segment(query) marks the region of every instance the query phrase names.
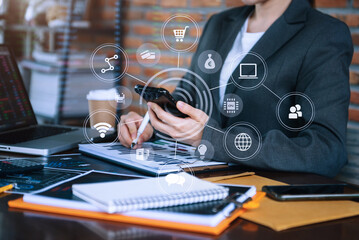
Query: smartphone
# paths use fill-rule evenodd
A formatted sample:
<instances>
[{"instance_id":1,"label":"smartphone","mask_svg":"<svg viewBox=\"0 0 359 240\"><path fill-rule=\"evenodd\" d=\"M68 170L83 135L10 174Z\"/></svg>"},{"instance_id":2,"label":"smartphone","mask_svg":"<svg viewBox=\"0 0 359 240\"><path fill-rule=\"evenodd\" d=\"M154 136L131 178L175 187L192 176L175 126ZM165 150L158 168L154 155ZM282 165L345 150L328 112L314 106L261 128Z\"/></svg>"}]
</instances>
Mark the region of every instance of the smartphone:
<instances>
[{"instance_id":1,"label":"smartphone","mask_svg":"<svg viewBox=\"0 0 359 240\"><path fill-rule=\"evenodd\" d=\"M136 85L134 89L136 93L137 93L143 97L147 102L153 102L157 104L165 110L165 111L170 113L177 117L180 117L182 118L189 117L185 114L184 114L177 109L176 105L177 101L166 89L162 88L150 87L146 87L142 85Z\"/></svg>"},{"instance_id":2,"label":"smartphone","mask_svg":"<svg viewBox=\"0 0 359 240\"><path fill-rule=\"evenodd\" d=\"M306 185L292 185L270 186L263 186L262 191L266 192L268 196L276 200L282 201L315 200L329 200L348 199L352 199L359 198L359 188L354 187L347 184L308 184Z\"/></svg>"}]
</instances>

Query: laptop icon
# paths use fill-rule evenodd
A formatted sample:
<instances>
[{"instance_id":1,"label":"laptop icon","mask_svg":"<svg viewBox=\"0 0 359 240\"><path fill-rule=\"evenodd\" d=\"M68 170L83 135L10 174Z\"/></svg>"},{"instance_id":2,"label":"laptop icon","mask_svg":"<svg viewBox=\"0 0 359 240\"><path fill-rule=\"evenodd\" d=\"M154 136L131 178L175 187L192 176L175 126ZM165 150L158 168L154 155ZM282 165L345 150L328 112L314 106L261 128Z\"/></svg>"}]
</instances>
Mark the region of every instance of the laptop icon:
<instances>
[{"instance_id":1,"label":"laptop icon","mask_svg":"<svg viewBox=\"0 0 359 240\"><path fill-rule=\"evenodd\" d=\"M73 148L85 139L83 133L83 128L75 127L70 127L51 125L40 125L38 124L21 76L16 62L12 53L6 45L0 45L0 110L0 151L13 152L37 155L43 155L43 156ZM94 138L100 136L96 130L88 130L89 137Z\"/></svg>"},{"instance_id":2,"label":"laptop icon","mask_svg":"<svg viewBox=\"0 0 359 240\"><path fill-rule=\"evenodd\" d=\"M239 79L249 79L247 80L254 79L258 79L257 72L257 64L255 63L241 63L239 67Z\"/></svg>"}]
</instances>

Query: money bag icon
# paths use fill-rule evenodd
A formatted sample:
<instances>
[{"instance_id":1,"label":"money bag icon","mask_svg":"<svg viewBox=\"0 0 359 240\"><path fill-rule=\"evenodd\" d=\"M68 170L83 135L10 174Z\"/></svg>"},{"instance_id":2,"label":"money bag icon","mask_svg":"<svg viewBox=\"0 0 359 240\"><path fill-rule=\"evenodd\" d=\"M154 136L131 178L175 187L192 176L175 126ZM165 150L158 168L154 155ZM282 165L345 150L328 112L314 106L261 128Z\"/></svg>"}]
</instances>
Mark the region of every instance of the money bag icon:
<instances>
[{"instance_id":1,"label":"money bag icon","mask_svg":"<svg viewBox=\"0 0 359 240\"><path fill-rule=\"evenodd\" d=\"M215 67L215 63L213 59L211 58L212 56L212 54L208 54L208 59L206 60L204 65L205 69L209 69L207 70L214 69Z\"/></svg>"}]
</instances>

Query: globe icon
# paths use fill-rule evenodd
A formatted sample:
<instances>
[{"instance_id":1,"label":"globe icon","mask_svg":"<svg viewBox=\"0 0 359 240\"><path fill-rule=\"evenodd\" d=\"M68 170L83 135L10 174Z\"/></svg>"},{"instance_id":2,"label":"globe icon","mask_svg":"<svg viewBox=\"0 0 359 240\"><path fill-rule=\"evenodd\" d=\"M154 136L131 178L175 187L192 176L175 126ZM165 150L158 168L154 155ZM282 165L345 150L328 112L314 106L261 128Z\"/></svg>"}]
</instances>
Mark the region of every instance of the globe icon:
<instances>
[{"instance_id":1,"label":"globe icon","mask_svg":"<svg viewBox=\"0 0 359 240\"><path fill-rule=\"evenodd\" d=\"M234 140L235 147L240 151L246 151L250 148L252 144L252 140L250 136L246 133L241 133L237 135Z\"/></svg>"}]
</instances>

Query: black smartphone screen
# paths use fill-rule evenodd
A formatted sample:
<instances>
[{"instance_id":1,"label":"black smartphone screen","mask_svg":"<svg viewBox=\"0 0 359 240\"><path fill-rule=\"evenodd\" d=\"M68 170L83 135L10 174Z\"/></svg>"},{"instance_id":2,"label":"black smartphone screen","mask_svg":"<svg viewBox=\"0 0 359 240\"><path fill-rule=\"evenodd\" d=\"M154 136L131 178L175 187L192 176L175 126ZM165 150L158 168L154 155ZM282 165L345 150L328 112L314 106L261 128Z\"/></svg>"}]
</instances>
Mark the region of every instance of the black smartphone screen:
<instances>
[{"instance_id":1,"label":"black smartphone screen","mask_svg":"<svg viewBox=\"0 0 359 240\"><path fill-rule=\"evenodd\" d=\"M141 96L148 102L153 102L157 104L165 110L165 111L170 113L175 116L183 118L188 117L188 116L182 113L178 110L176 106L177 101L165 88L146 87L142 85L136 85L134 89L136 93L137 93Z\"/></svg>"},{"instance_id":2,"label":"black smartphone screen","mask_svg":"<svg viewBox=\"0 0 359 240\"><path fill-rule=\"evenodd\" d=\"M308 185L299 185L277 186L264 186L263 191L267 192L270 196L276 199L283 200L317 199L321 198L326 199L342 199L359 198L359 189L350 186L346 184L310 184Z\"/></svg>"}]
</instances>

